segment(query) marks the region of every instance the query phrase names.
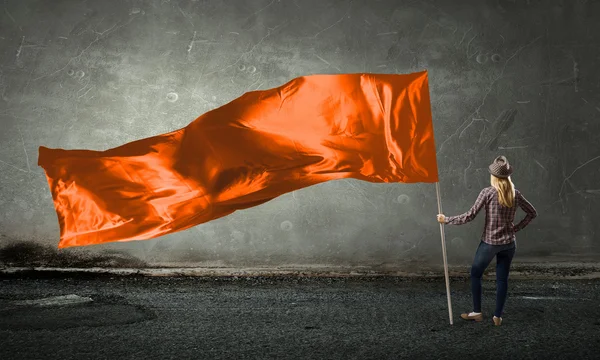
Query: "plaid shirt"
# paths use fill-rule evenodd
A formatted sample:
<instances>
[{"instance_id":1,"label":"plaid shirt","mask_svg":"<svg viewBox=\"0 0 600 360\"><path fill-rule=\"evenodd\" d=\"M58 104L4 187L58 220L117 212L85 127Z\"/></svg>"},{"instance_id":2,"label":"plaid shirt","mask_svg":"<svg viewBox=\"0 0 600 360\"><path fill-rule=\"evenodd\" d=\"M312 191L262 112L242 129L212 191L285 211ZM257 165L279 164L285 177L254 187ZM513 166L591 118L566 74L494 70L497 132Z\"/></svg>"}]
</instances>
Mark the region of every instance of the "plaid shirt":
<instances>
[{"instance_id":1,"label":"plaid shirt","mask_svg":"<svg viewBox=\"0 0 600 360\"><path fill-rule=\"evenodd\" d=\"M531 220L537 216L536 210L523 196L519 191L515 189L515 205L511 209L499 204L497 192L494 187L490 186L481 191L475 203L470 210L463 214L456 216L452 216L446 217L446 224L461 225L473 220L481 209L485 206L486 214L485 227L480 240L492 245L498 245L509 244L515 240L515 233L523 229ZM525 218L515 226L513 223L517 206L518 206L526 212Z\"/></svg>"}]
</instances>

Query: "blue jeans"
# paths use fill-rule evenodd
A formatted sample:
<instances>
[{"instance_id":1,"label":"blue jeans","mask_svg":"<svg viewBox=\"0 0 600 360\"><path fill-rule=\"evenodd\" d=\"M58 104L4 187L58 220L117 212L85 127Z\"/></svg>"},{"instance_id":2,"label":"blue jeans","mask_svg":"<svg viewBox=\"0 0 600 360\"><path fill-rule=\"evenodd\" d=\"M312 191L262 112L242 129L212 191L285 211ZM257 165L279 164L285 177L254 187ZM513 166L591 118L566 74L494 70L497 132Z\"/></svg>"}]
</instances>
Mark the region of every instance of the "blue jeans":
<instances>
[{"instance_id":1,"label":"blue jeans","mask_svg":"<svg viewBox=\"0 0 600 360\"><path fill-rule=\"evenodd\" d=\"M498 317L502 315L507 295L508 279L511 263L516 250L516 242L504 245L491 245L481 241L476 253L471 270L471 287L473 298L474 312L481 312L482 294L482 277L484 272L494 257L496 257L496 307L494 315Z\"/></svg>"}]
</instances>

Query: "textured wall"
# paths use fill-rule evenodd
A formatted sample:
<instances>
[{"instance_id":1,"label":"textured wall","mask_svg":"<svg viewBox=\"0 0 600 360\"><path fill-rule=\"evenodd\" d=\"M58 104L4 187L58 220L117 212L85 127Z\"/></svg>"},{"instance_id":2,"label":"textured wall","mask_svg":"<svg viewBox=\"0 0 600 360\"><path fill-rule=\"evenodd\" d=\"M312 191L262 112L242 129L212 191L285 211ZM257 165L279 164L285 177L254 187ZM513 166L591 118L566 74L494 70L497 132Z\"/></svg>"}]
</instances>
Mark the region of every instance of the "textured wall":
<instances>
[{"instance_id":1,"label":"textured wall","mask_svg":"<svg viewBox=\"0 0 600 360\"><path fill-rule=\"evenodd\" d=\"M83 259L129 259L128 264L215 266L357 266L403 268L442 263L434 184L374 184L352 180L333 181L287 194L270 202L161 239L103 245L56 253L44 248L58 243L58 223L43 171L37 165L37 146L102 150L183 127L204 112L224 104L248 91L279 86L292 78L306 74L368 72L405 73L428 69L444 210L449 216L468 210L481 188L489 185L488 164L496 155L505 154L515 167L514 183L537 208L540 216L518 236L518 261L600 258L599 232L600 118L600 1L566 1L399 1L251 0L205 1L161 0L149 1L78 1L6 0L0 12L0 242L26 242L0 251L0 261L43 262L50 257L69 266L68 255ZM482 212L472 224L446 228L450 264L468 265L478 243L484 217Z\"/></svg>"}]
</instances>

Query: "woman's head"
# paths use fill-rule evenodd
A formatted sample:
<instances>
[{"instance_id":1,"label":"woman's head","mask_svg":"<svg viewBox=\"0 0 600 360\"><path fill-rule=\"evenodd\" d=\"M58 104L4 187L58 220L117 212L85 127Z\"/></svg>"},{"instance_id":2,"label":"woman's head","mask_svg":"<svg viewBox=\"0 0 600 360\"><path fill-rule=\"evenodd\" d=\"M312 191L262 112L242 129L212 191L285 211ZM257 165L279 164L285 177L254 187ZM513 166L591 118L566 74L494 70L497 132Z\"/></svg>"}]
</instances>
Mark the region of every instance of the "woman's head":
<instances>
[{"instance_id":1,"label":"woman's head","mask_svg":"<svg viewBox=\"0 0 600 360\"><path fill-rule=\"evenodd\" d=\"M501 178L490 174L491 185L497 190L499 203L506 207L514 207L514 202L515 194L514 185L511 180L510 176Z\"/></svg>"},{"instance_id":2,"label":"woman's head","mask_svg":"<svg viewBox=\"0 0 600 360\"><path fill-rule=\"evenodd\" d=\"M513 207L515 194L514 185L511 180L510 176L513 172L513 169L505 156L499 156L488 166L491 177L491 185L498 191L498 199L501 205L508 207Z\"/></svg>"}]
</instances>

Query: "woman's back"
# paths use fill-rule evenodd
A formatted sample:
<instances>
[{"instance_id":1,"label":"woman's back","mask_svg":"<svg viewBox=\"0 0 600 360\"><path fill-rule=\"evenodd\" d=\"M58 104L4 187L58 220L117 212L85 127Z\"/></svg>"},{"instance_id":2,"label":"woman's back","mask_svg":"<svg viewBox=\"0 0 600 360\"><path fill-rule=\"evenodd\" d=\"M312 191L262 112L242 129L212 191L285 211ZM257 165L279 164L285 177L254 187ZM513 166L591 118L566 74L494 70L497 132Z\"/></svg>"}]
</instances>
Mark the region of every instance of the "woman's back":
<instances>
[{"instance_id":1,"label":"woman's back","mask_svg":"<svg viewBox=\"0 0 600 360\"><path fill-rule=\"evenodd\" d=\"M488 206L486 206L486 225L482 236L482 240L490 244L496 245L507 244L515 240L514 224L513 224L519 200L518 190L514 189L515 193L512 207L508 207L502 204L501 204L498 190L493 186L489 186L489 193Z\"/></svg>"},{"instance_id":2,"label":"woman's back","mask_svg":"<svg viewBox=\"0 0 600 360\"><path fill-rule=\"evenodd\" d=\"M515 239L515 234L530 222L537 214L535 209L524 197L518 190L514 189L514 197L513 206L509 207L502 205L496 187L490 186L482 189L475 203L470 210L463 214L457 216L447 217L446 222L450 224L459 225L473 220L479 211L485 207L486 216L484 229L480 240L492 245L502 245L512 243ZM519 207L527 213L526 217L517 225L513 225L517 207Z\"/></svg>"}]
</instances>

